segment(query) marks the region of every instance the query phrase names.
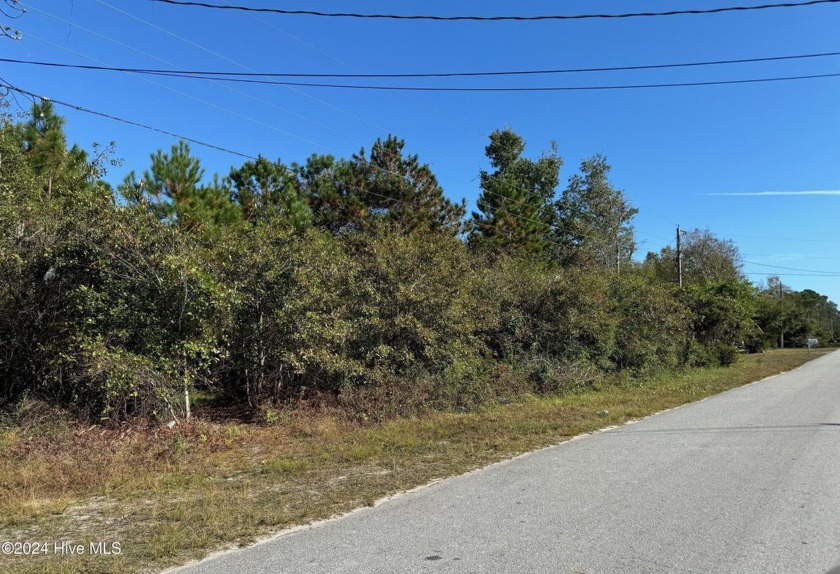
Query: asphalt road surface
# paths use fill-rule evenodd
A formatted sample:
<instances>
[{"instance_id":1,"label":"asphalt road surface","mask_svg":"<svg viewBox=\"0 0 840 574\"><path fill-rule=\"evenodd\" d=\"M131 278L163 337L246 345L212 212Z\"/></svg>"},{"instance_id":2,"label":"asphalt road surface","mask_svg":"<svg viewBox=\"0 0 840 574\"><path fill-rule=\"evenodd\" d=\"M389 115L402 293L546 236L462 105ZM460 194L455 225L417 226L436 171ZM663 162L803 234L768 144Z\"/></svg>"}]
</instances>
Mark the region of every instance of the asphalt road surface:
<instances>
[{"instance_id":1,"label":"asphalt road surface","mask_svg":"<svg viewBox=\"0 0 840 574\"><path fill-rule=\"evenodd\" d=\"M834 352L796 370L634 423L574 440L423 488L334 520L287 533L247 549L222 554L178 571L183 574L471 572L502 573L745 573L822 574L840 564L840 352Z\"/></svg>"}]
</instances>

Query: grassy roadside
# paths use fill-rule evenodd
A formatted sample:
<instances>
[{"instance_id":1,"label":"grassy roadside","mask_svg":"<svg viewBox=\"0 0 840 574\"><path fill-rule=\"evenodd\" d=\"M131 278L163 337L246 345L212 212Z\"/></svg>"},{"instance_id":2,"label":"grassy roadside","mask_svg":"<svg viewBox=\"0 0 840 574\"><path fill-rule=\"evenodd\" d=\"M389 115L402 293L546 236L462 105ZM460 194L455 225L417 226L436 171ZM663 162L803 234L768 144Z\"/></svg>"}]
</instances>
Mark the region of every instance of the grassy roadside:
<instances>
[{"instance_id":1,"label":"grassy roadside","mask_svg":"<svg viewBox=\"0 0 840 574\"><path fill-rule=\"evenodd\" d=\"M361 426L327 413L278 411L271 417L273 424L265 426L199 422L171 429L126 429L76 428L53 418L27 428L0 429L0 540L46 541L49 555L0 557L0 571L17 573L134 572L155 570L201 556L214 549L249 542L262 535L367 505L386 495L476 468L583 433L693 401L798 366L829 351L786 350L741 357L735 367L692 371L563 397L526 398L519 402L462 414L438 413L419 418L397 420L374 426ZM120 542L120 555L90 555L89 542ZM64 540L85 545L83 555L56 554L54 544Z\"/></svg>"}]
</instances>

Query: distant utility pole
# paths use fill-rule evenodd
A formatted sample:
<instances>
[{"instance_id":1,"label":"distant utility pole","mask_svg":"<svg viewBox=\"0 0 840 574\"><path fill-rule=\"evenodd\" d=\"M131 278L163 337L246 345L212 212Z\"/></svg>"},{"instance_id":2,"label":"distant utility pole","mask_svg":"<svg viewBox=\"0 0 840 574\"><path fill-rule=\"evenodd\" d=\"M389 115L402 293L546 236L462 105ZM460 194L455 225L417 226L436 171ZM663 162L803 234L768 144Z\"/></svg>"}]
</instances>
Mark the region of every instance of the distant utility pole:
<instances>
[{"instance_id":1,"label":"distant utility pole","mask_svg":"<svg viewBox=\"0 0 840 574\"><path fill-rule=\"evenodd\" d=\"M678 274L678 278L679 286L681 289L683 285L682 276L682 262L681 239L681 234L682 232L679 225L677 225L676 230L676 259Z\"/></svg>"}]
</instances>

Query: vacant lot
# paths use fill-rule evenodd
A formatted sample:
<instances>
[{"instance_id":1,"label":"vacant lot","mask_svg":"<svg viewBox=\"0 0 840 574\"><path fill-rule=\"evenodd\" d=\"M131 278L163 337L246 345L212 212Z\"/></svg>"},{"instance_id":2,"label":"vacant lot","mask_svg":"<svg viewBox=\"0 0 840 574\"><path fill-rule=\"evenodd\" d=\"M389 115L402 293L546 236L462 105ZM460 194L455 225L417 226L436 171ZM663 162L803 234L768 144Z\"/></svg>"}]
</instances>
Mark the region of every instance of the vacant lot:
<instances>
[{"instance_id":1,"label":"vacant lot","mask_svg":"<svg viewBox=\"0 0 840 574\"><path fill-rule=\"evenodd\" d=\"M38 552L36 556L2 555L0 561L5 572L125 572L150 571L201 556L214 549L252 541L258 536L367 505L388 494L459 473L574 436L689 402L792 368L829 351L786 350L742 357L734 367L694 371L619 384L566 396L533 398L468 413L441 413L371 425L353 424L337 413L302 410L269 412L264 425L198 421L171 429L131 427L116 429L72 425L48 412L33 411L24 425L0 431L0 541L45 542L45 546L19 547L20 551ZM119 554L93 555L90 548L116 550L112 543L119 542ZM70 554L71 545L82 545L82 554Z\"/></svg>"}]
</instances>

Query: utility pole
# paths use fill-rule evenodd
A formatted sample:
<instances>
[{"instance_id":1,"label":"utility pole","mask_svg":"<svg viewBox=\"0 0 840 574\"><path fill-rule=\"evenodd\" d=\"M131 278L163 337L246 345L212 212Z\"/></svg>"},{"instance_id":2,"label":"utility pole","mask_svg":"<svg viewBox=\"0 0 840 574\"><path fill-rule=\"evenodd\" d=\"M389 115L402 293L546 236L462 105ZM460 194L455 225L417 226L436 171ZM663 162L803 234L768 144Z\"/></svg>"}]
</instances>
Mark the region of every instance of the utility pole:
<instances>
[{"instance_id":1,"label":"utility pole","mask_svg":"<svg viewBox=\"0 0 840 574\"><path fill-rule=\"evenodd\" d=\"M677 225L676 230L676 259L678 274L678 278L679 286L681 289L683 285L682 278L682 262L681 239L681 231L679 225Z\"/></svg>"}]
</instances>

